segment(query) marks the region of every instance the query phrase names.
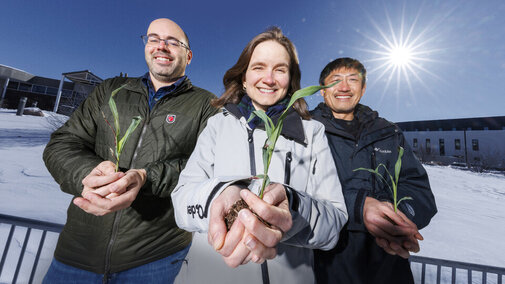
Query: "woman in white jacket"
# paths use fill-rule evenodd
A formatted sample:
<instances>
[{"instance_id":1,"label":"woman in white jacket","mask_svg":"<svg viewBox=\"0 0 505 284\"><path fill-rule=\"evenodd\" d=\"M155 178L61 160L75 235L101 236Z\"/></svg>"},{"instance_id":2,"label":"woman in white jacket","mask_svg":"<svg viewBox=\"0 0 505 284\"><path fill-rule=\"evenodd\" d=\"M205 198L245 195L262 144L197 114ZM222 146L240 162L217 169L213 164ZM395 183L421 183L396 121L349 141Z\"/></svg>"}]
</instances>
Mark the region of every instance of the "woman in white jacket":
<instances>
[{"instance_id":1,"label":"woman in white jacket","mask_svg":"<svg viewBox=\"0 0 505 284\"><path fill-rule=\"evenodd\" d=\"M272 28L252 39L244 49L237 62L224 76L225 93L212 104L217 107L223 107L223 112L212 117L198 139L196 147L179 178L179 182L172 194L177 225L186 230L196 232L188 258L188 271L180 274L179 281L190 283L295 283L313 283L312 260L312 248L331 249L336 245L340 230L348 219L340 184L324 132L324 127L318 122L311 120L304 99L298 99L284 121L284 127L275 147L268 173L271 183L267 188L264 199L260 200L250 192L258 194L260 183L250 177L263 173L262 149L267 137L259 117L247 122L252 110L262 110L275 121L285 109L291 95L300 88L300 73L298 60L294 44L277 28ZM223 214L241 195L257 213L273 225L269 228L257 220L248 209L243 209L228 233L224 227ZM221 259L221 255L230 267L246 264L234 269L227 267ZM212 246L221 254L213 253Z\"/></svg>"}]
</instances>

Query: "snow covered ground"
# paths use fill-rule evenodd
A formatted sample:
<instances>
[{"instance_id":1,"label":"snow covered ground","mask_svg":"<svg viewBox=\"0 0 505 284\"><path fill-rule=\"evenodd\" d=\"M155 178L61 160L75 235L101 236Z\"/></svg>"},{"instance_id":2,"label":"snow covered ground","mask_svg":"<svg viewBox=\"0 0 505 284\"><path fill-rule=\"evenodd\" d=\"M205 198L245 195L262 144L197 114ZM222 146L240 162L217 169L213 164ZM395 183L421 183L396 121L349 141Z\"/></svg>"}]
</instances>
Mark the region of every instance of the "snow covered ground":
<instances>
[{"instance_id":1,"label":"snow covered ground","mask_svg":"<svg viewBox=\"0 0 505 284\"><path fill-rule=\"evenodd\" d=\"M417 255L501 267L505 267L505 243L502 238L505 234L505 174L478 173L439 166L426 166L438 208L438 213L432 220L429 226L421 231L425 239L421 244L421 252ZM62 224L66 221L66 209L72 197L60 191L47 171L42 160L42 152L57 119L51 117L15 116L15 110L0 109L0 213ZM14 273L18 255L24 239L25 229L17 228L7 256L6 263L0 278L0 283L9 283ZM57 234L48 234L35 279L35 283L39 283L49 264L57 238ZM29 243L26 256L19 274L18 283L24 283L28 281L31 265L37 250L37 244ZM0 223L0 251L3 252L10 227ZM40 238L40 233L33 229L29 240ZM451 278L444 270L442 278L447 280ZM419 281L418 271L413 273ZM466 279L466 273L460 277ZM428 278L427 283L433 282Z\"/></svg>"}]
</instances>

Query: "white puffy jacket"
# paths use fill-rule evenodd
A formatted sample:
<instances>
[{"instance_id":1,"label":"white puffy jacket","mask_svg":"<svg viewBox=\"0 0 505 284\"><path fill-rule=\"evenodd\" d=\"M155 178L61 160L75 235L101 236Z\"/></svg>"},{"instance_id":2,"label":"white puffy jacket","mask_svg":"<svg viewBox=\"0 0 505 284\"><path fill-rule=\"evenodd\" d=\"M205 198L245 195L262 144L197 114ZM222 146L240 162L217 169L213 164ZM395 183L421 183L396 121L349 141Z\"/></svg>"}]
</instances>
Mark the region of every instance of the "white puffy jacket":
<instances>
[{"instance_id":1,"label":"white puffy jacket","mask_svg":"<svg viewBox=\"0 0 505 284\"><path fill-rule=\"evenodd\" d=\"M199 136L195 149L180 176L178 184L172 194L176 221L179 227L189 231L196 232L188 258L188 270L183 269L177 280L188 283L263 283L260 265L252 263L233 269L226 266L220 255L207 243L207 235L210 207L214 198L218 196L222 190L235 181L263 173L262 148L267 137L264 129L251 130L235 105L228 104L224 111L210 118L205 129ZM282 134L277 141L268 173L271 181L288 185L292 194L297 204L291 207L293 226L277 247L278 257L268 261L268 272L270 283L314 283L314 278L312 270L312 248L328 250L336 245L341 229L347 221L347 213L341 187L322 124L313 120L302 120L296 112L291 111L285 120ZM256 193L259 187L250 189Z\"/></svg>"}]
</instances>

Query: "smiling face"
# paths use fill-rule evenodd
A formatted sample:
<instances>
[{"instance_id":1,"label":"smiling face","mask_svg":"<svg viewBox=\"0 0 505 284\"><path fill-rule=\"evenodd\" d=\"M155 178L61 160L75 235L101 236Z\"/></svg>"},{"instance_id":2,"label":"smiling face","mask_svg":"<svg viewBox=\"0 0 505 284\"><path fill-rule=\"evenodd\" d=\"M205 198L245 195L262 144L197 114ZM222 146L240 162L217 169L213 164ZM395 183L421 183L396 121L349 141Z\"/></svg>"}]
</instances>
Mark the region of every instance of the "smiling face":
<instances>
[{"instance_id":1,"label":"smiling face","mask_svg":"<svg viewBox=\"0 0 505 284\"><path fill-rule=\"evenodd\" d=\"M147 43L145 47L145 57L154 86L159 88L159 87L172 84L179 78L184 75L186 66L191 62L192 54L191 50L189 50L181 46L166 45L165 41L161 41L155 44ZM148 36L155 36L161 39L176 39L188 45L187 39L181 28L174 22L168 19L157 19L152 22L149 27L147 33Z\"/></svg>"},{"instance_id":2,"label":"smiling face","mask_svg":"<svg viewBox=\"0 0 505 284\"><path fill-rule=\"evenodd\" d=\"M258 110L259 109L266 111L269 107L275 104L286 96L290 84L289 64L290 60L289 55L285 48L280 44L275 41L270 40L261 43L257 45L252 54L243 82L243 84L249 97L251 98L253 106Z\"/></svg>"},{"instance_id":3,"label":"smiling face","mask_svg":"<svg viewBox=\"0 0 505 284\"><path fill-rule=\"evenodd\" d=\"M358 104L366 89L366 85L363 85L363 79L360 73L356 69L340 68L332 71L324 80L324 84L328 85L338 80L342 80L342 81L330 88L321 90L321 94L324 96L325 103L332 111L334 118L346 120L352 120L354 117L354 110L357 104Z\"/></svg>"}]
</instances>

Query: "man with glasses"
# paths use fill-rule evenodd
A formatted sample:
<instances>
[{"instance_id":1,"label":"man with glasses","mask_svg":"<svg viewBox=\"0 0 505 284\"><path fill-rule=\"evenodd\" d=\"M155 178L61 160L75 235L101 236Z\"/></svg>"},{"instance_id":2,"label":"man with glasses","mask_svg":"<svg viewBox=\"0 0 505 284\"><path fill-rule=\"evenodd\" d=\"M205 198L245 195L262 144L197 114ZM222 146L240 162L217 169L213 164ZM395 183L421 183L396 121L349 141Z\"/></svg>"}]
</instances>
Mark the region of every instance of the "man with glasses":
<instances>
[{"instance_id":1,"label":"man with glasses","mask_svg":"<svg viewBox=\"0 0 505 284\"><path fill-rule=\"evenodd\" d=\"M170 195L177 182L179 175L194 147L198 136L205 126L207 119L219 111L208 104L215 96L207 91L192 85L185 73L186 66L191 62L192 54L187 35L176 23L168 19L157 19L152 22L143 38L145 45L145 57L149 72L139 78L116 77L106 80L98 86L72 115L66 124L52 134L43 156L46 166L63 191L76 196L68 209L67 222L59 238L53 261L43 283L172 283L181 267L190 245L192 235L176 227ZM115 121L109 102L113 93L119 119L119 136L123 137L133 118L140 115L141 122L125 143L119 162L119 172L115 171L113 150L118 142L115 138Z\"/></svg>"},{"instance_id":2,"label":"man with glasses","mask_svg":"<svg viewBox=\"0 0 505 284\"><path fill-rule=\"evenodd\" d=\"M419 251L418 241L423 239L417 230L426 226L437 211L433 195L431 191L426 171L414 155L400 129L394 124L378 116L377 112L359 103L366 89L366 69L359 61L351 58L339 58L327 64L320 75L320 84L325 86L338 81L335 86L321 91L324 101L312 113L313 117L324 124L329 144L339 175L349 216L348 222L342 231L337 245L333 250L327 251L316 250L314 254L315 272L317 283L371 283L398 284L414 283L408 259L410 251L415 252ZM393 197L388 185L368 171L355 169L364 168L376 169L380 164L379 171L390 185L389 175L384 171L385 167L394 177L396 161L399 155L399 145L404 149L398 186L398 200L404 197L412 198L399 203L398 212L394 212L392 204Z\"/></svg>"}]
</instances>

